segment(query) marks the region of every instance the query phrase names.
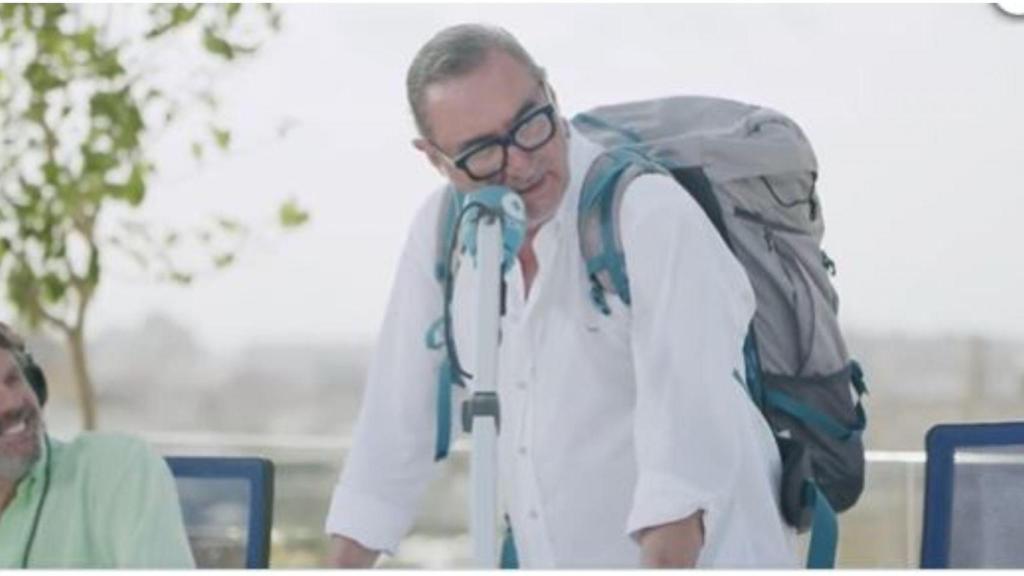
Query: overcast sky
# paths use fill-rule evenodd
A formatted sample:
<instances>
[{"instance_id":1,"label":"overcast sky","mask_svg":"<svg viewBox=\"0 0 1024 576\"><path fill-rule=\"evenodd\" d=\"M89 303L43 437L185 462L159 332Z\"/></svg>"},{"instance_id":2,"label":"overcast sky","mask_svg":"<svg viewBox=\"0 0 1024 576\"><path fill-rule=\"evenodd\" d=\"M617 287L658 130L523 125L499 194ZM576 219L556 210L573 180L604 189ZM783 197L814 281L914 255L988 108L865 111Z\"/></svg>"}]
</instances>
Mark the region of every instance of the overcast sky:
<instances>
[{"instance_id":1,"label":"overcast sky","mask_svg":"<svg viewBox=\"0 0 1024 576\"><path fill-rule=\"evenodd\" d=\"M258 59L222 81L226 117L235 130L235 154L197 170L182 143L164 143L157 160L162 170L145 209L150 217L174 224L214 210L240 215L256 226L269 222L274 203L291 195L312 212L312 223L289 237L255 239L231 270L201 279L188 289L148 285L119 272L108 275L96 302L90 333L138 324L151 311L162 311L189 325L205 343L228 350L256 341L304 338L318 341L373 338L383 314L397 258L413 213L440 179L409 144L414 132L404 99L404 73L417 48L442 26L465 21L497 23L511 30L548 70L566 114L600 104L678 94L718 95L774 107L799 121L815 145L820 165L819 191L826 220L825 248L837 263L842 323L855 330L929 335L970 332L1024 338L1024 274L1018 258L1024 215L1024 19L1012 20L988 5L896 6L614 6L610 5L464 6L286 6L284 28ZM285 139L274 137L283 120L293 127Z\"/></svg>"}]
</instances>

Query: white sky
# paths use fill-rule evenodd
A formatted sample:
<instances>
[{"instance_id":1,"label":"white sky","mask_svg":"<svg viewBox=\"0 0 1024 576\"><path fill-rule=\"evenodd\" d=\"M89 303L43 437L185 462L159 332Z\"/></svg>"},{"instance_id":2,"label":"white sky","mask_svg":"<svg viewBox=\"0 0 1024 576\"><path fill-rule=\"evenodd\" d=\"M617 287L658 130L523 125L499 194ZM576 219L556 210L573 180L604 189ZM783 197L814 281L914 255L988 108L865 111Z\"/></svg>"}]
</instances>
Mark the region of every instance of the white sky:
<instances>
[{"instance_id":1,"label":"white sky","mask_svg":"<svg viewBox=\"0 0 1024 576\"><path fill-rule=\"evenodd\" d=\"M718 95L772 106L795 118L813 140L821 168L819 191L827 224L825 247L837 263L842 322L852 329L919 334L974 331L994 336L1024 337L1024 273L1018 263L1024 208L1024 19L1011 20L987 5L845 6L624 6L620 5L464 6L286 6L284 28L259 58L222 81L222 95L235 138L236 152L197 171L183 144L165 145L157 159L163 169L147 203L147 214L172 223L216 210L239 215L256 224L267 223L277 201L293 195L314 214L311 223L291 237L255 240L232 270L203 278L187 289L130 282L123 274L108 275L95 303L91 332L139 323L151 311L162 311L189 325L208 344L231 350L257 340L365 338L376 335L405 231L418 205L440 180L409 144L414 132L404 99L404 73L417 48L442 26L464 21L494 22L511 30L548 70L565 112L573 113L594 105L685 93ZM276 140L273 132L286 117L298 123L287 139Z\"/></svg>"}]
</instances>

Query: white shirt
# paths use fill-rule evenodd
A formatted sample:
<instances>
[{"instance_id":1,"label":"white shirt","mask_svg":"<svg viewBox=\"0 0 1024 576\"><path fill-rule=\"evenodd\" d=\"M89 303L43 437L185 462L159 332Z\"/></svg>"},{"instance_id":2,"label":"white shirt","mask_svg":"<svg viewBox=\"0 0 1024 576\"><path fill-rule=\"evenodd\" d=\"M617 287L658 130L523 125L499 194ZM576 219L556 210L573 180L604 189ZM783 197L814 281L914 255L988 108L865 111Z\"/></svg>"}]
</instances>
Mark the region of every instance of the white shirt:
<instances>
[{"instance_id":1,"label":"white shirt","mask_svg":"<svg viewBox=\"0 0 1024 576\"><path fill-rule=\"evenodd\" d=\"M778 505L780 461L768 426L736 378L744 372L741 345L754 309L754 295L744 272L696 203L670 177L649 174L635 179L621 204L620 223L632 298L630 308L610 296L611 316L602 315L592 303L578 239L577 210L581 181L600 149L574 131L570 138L570 181L558 212L538 233L534 242L539 268L527 300L518 262L509 273L499 361L501 504L511 519L521 566L529 568L584 567L640 567L639 530L681 519L703 509L705 540L698 559L698 567L797 567L791 531L783 522ZM441 194L436 192L419 211L405 246L371 368L352 447L331 502L325 531L347 536L372 549L393 552L411 526L424 490L432 477L436 417L437 369L443 353L426 349L423 334L442 311L441 291L433 275ZM453 306L455 336L461 361L471 373L472 341L465 336L472 317L469 294L474 281L469 266L461 266Z\"/></svg>"}]
</instances>

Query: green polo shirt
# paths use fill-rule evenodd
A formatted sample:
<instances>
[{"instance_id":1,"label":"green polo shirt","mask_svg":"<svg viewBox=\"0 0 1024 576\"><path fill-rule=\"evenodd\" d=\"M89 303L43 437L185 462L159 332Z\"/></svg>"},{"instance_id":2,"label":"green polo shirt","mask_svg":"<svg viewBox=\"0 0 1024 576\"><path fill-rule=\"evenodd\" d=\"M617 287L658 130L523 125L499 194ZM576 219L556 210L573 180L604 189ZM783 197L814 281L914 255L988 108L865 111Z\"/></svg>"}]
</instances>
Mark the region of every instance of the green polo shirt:
<instances>
[{"instance_id":1,"label":"green polo shirt","mask_svg":"<svg viewBox=\"0 0 1024 576\"><path fill-rule=\"evenodd\" d=\"M128 436L100 433L83 433L69 443L50 439L50 482L44 496L47 456L45 452L26 477L19 482L14 498L0 515L0 569L19 568L29 540L34 516L42 501L39 522L28 558L29 568L193 568L194 564L185 531L174 481L165 462L142 441Z\"/></svg>"}]
</instances>

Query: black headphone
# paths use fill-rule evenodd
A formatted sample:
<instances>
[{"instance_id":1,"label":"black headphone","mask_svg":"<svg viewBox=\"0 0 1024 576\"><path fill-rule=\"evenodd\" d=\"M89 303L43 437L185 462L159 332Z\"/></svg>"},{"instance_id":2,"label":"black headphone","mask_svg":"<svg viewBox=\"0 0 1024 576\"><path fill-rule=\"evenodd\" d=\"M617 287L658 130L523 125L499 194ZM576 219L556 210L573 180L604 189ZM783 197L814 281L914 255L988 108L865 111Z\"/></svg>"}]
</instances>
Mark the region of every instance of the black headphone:
<instances>
[{"instance_id":1,"label":"black headphone","mask_svg":"<svg viewBox=\"0 0 1024 576\"><path fill-rule=\"evenodd\" d=\"M4 323L0 321L0 348L9 350L22 374L34 393L40 406L46 405L48 394L46 377L21 339Z\"/></svg>"},{"instance_id":2,"label":"black headphone","mask_svg":"<svg viewBox=\"0 0 1024 576\"><path fill-rule=\"evenodd\" d=\"M14 353L16 361L37 398L40 406L45 405L47 398L47 383L46 378L42 370L34 360L31 354L27 350L23 349Z\"/></svg>"}]
</instances>

